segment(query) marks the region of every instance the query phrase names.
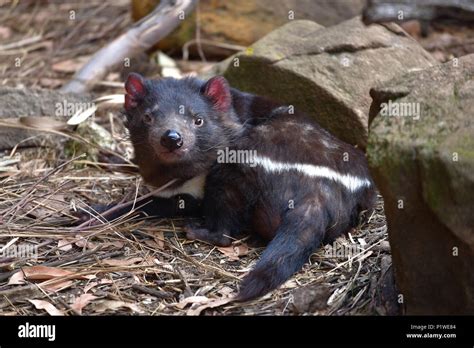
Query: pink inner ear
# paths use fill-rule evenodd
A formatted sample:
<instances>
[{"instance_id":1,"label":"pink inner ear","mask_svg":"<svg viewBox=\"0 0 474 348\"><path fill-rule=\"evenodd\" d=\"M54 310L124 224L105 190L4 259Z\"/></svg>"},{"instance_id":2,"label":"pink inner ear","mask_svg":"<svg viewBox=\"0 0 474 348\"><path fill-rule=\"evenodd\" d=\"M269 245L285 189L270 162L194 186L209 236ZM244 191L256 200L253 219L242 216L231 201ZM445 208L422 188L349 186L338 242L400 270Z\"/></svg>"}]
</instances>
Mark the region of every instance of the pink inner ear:
<instances>
[{"instance_id":1,"label":"pink inner ear","mask_svg":"<svg viewBox=\"0 0 474 348\"><path fill-rule=\"evenodd\" d=\"M227 82L224 77L218 76L213 78L212 78L207 82L205 86L205 90L204 94L210 98L213 102L215 108L221 111L226 111L230 108L231 100L230 90Z\"/></svg>"},{"instance_id":2,"label":"pink inner ear","mask_svg":"<svg viewBox=\"0 0 474 348\"><path fill-rule=\"evenodd\" d=\"M134 108L138 105L137 104L136 100L131 97L130 95L126 94L125 97L125 101L124 105L125 109L129 109Z\"/></svg>"},{"instance_id":3,"label":"pink inner ear","mask_svg":"<svg viewBox=\"0 0 474 348\"><path fill-rule=\"evenodd\" d=\"M132 98L137 99L144 96L145 92L144 80L142 76L138 74L134 73L130 73L125 84L125 87L126 91Z\"/></svg>"}]
</instances>

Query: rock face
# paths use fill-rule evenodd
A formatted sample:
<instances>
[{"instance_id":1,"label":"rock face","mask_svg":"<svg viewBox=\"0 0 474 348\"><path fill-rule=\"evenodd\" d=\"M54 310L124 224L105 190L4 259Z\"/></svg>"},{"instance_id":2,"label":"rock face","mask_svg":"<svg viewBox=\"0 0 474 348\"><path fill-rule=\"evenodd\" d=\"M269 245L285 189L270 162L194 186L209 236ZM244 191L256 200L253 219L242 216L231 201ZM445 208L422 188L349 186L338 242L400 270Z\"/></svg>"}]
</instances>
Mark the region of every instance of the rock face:
<instances>
[{"instance_id":1,"label":"rock face","mask_svg":"<svg viewBox=\"0 0 474 348\"><path fill-rule=\"evenodd\" d=\"M369 146L367 150L372 174L384 198L397 285L403 297L407 314L474 314L474 306L474 180L474 54L426 70L399 77L372 90L373 101L370 117L373 121L370 128Z\"/></svg>"},{"instance_id":2,"label":"rock face","mask_svg":"<svg viewBox=\"0 0 474 348\"><path fill-rule=\"evenodd\" d=\"M55 90L31 89L20 88L22 89L4 87L0 89L0 120L12 119L17 121L26 116L46 116L60 118L65 122L72 115L67 109L75 109L82 104L91 102L92 96L87 94L81 95L66 93L61 93ZM49 141L55 141L61 137L57 136L52 136L48 133L18 128L0 126L0 150L9 149L19 144L20 147L33 146L42 143L45 139Z\"/></svg>"},{"instance_id":3,"label":"rock face","mask_svg":"<svg viewBox=\"0 0 474 348\"><path fill-rule=\"evenodd\" d=\"M312 115L324 127L347 142L365 149L367 139L368 113L371 100L369 93L370 88L379 83L413 70L423 69L436 64L436 60L396 25L373 25L366 27L358 17L325 29L312 21L292 21L267 35L248 49L225 61L219 68L225 70L224 75L230 82L232 86L242 90L266 96L291 105Z\"/></svg>"},{"instance_id":4,"label":"rock face","mask_svg":"<svg viewBox=\"0 0 474 348\"><path fill-rule=\"evenodd\" d=\"M0 90L0 118L11 118L27 116L52 116L65 117L73 115L65 115L57 110L61 110L58 104L64 105L64 103L89 103L93 96L89 94L82 94L62 93L56 90L18 88L2 87Z\"/></svg>"},{"instance_id":5,"label":"rock face","mask_svg":"<svg viewBox=\"0 0 474 348\"><path fill-rule=\"evenodd\" d=\"M221 46L214 44L225 43L247 47L273 30L288 22L290 14L294 15L293 19L309 19L327 26L334 25L361 14L365 0L278 0L228 0L224 1L206 0L200 0L199 7L200 30L204 52L208 55L227 56L235 52L234 50L227 50ZM178 52L184 44L196 38L196 18L195 14L170 36L159 43L158 47L165 51L174 49ZM158 4L160 0L132 0L133 18L137 20L147 14ZM211 40L213 44L207 44L205 40ZM193 44L190 49L196 48Z\"/></svg>"}]
</instances>

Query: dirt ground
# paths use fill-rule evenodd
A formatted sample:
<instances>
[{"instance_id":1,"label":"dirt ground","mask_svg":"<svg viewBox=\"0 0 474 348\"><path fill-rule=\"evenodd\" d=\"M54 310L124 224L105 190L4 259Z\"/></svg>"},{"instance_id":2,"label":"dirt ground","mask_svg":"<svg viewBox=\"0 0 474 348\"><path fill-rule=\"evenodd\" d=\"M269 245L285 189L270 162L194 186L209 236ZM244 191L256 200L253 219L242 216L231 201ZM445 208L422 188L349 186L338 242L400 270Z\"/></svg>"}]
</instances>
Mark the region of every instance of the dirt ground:
<instances>
[{"instance_id":1,"label":"dirt ground","mask_svg":"<svg viewBox=\"0 0 474 348\"><path fill-rule=\"evenodd\" d=\"M328 246L315 253L307 265L279 289L258 300L245 304L231 303L228 299L237 292L239 280L256 262L262 249L249 247L245 240L237 241L230 248L218 248L199 242L186 240L182 231L183 221L176 219L144 220L130 215L111 224L79 228L68 225L75 220L72 212L94 203L108 203L147 192L138 176L104 161L87 147L63 134L60 142L45 135L42 147L18 148L0 153L0 259L0 315L97 315L101 314L154 315L275 315L302 314L349 315L394 313L390 303L391 261L382 199L368 221L338 240L334 249ZM68 81L72 75L91 55L130 25L129 1L95 1L73 2L53 1L49 2L25 1L8 3L0 8L0 83L5 86L56 89ZM117 110L109 110L96 114L95 121L111 135L109 147L122 156L130 159L131 147ZM449 59L460 49L455 38L460 35L433 31L427 38L418 37L442 61ZM116 94L122 91L121 72L113 72L92 91L98 95ZM333 255L331 250L355 250L351 255ZM11 257L6 250L25 251L22 258ZM189 70L201 65L197 62L179 62ZM16 57L21 57L22 64L20 68L13 65ZM473 34L463 31L468 43ZM70 20L71 10L75 11L76 21ZM417 38L418 27L409 28Z\"/></svg>"}]
</instances>

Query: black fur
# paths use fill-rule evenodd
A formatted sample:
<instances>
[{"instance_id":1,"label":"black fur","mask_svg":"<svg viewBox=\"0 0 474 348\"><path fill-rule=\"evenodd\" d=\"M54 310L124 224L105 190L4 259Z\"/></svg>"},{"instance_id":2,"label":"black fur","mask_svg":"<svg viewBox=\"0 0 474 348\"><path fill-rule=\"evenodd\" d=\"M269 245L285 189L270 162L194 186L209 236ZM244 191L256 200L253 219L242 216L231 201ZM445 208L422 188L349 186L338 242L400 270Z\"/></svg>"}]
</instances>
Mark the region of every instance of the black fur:
<instances>
[{"instance_id":1,"label":"black fur","mask_svg":"<svg viewBox=\"0 0 474 348\"><path fill-rule=\"evenodd\" d=\"M217 245L230 245L233 239L250 232L266 239L269 243L256 266L244 279L237 299L243 301L258 297L276 288L302 267L314 251L323 243L330 242L356 225L360 211L371 209L375 199L375 189L369 174L365 158L362 152L332 136L316 123L300 113L290 114L290 109L269 100L229 88L223 78L206 83L192 78L182 79L144 80L136 77L140 92L142 83L145 88L145 95L134 93L138 88L129 88L129 103L126 111L128 128L135 150L136 162L145 181L153 186L160 186L175 178L185 181L202 174L207 174L203 200L185 215L204 216L204 227L187 226L188 238L204 240ZM217 163L217 151L227 148L231 150L255 150L257 154L278 162L299 163L330 168L341 174L348 174L369 180L370 186L351 192L338 182L331 179L310 177L295 170L269 173L260 166L253 167L248 164ZM169 128L177 129L183 136L184 142L182 155L162 154L157 139ZM155 209L158 216L176 213L162 201L147 207ZM196 117L204 119L204 124L197 128L193 123Z\"/></svg>"}]
</instances>

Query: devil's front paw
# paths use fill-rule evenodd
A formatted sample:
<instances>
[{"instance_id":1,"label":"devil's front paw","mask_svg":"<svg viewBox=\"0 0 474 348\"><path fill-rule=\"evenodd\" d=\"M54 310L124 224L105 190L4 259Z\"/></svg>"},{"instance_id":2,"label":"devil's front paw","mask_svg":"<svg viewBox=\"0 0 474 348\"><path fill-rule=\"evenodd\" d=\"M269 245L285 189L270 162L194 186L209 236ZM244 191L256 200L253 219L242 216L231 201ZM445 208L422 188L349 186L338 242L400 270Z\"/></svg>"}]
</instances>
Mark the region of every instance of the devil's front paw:
<instances>
[{"instance_id":1,"label":"devil's front paw","mask_svg":"<svg viewBox=\"0 0 474 348\"><path fill-rule=\"evenodd\" d=\"M90 220L91 216L89 212L87 212L80 210L78 210L76 211L71 212L71 215L76 218L75 219L72 223L72 225L80 225Z\"/></svg>"},{"instance_id":2,"label":"devil's front paw","mask_svg":"<svg viewBox=\"0 0 474 348\"><path fill-rule=\"evenodd\" d=\"M201 228L195 225L188 225L184 227L184 231L186 234L186 238L192 240L202 240L209 234L209 230L205 229L206 228Z\"/></svg>"},{"instance_id":3,"label":"devil's front paw","mask_svg":"<svg viewBox=\"0 0 474 348\"><path fill-rule=\"evenodd\" d=\"M186 233L186 238L192 240L198 240L206 242L214 245L221 246L227 246L231 245L232 240L221 232L212 232L205 228L198 227L190 225L183 228Z\"/></svg>"}]
</instances>

